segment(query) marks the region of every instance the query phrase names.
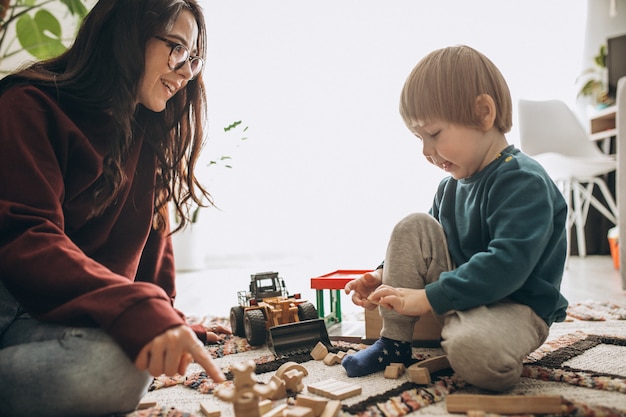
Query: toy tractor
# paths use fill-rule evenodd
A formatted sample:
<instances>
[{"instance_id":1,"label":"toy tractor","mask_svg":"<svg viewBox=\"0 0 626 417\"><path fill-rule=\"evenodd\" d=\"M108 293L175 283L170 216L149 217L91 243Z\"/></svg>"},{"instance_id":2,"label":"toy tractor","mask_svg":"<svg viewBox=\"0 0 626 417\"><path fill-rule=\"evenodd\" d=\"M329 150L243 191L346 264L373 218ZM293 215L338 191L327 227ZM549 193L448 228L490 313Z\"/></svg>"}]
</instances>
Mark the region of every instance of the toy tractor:
<instances>
[{"instance_id":1,"label":"toy tractor","mask_svg":"<svg viewBox=\"0 0 626 417\"><path fill-rule=\"evenodd\" d=\"M231 308L230 313L230 322L233 334L247 339L250 346L259 346L266 343L268 332L272 327L296 322L318 319L318 312L313 304L301 299L300 294L288 295L283 280L279 277L277 272L264 272L251 275L249 291L241 291L237 292L239 305Z\"/></svg>"}]
</instances>

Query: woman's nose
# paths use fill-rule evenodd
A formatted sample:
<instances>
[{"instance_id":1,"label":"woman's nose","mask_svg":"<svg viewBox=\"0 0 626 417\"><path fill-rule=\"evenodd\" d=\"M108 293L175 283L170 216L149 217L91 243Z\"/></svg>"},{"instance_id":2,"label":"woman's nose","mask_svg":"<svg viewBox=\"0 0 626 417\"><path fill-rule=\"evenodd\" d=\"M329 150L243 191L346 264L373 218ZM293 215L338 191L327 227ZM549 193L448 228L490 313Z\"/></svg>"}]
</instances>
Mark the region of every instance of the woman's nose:
<instances>
[{"instance_id":1,"label":"woman's nose","mask_svg":"<svg viewBox=\"0 0 626 417\"><path fill-rule=\"evenodd\" d=\"M187 80L191 80L194 76L191 66L191 61L188 59L176 72L181 74L184 75L185 79Z\"/></svg>"}]
</instances>

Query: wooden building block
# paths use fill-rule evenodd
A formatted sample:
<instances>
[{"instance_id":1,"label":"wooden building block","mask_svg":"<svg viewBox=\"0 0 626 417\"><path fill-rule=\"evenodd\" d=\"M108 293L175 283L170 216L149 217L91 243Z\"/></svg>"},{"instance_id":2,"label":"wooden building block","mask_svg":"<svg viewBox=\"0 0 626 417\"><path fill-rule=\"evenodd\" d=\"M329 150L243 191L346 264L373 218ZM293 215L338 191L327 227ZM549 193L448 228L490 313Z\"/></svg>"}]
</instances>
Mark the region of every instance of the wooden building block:
<instances>
[{"instance_id":1,"label":"wooden building block","mask_svg":"<svg viewBox=\"0 0 626 417\"><path fill-rule=\"evenodd\" d=\"M403 374L405 369L404 364L400 363L392 363L386 367L384 373L384 377L388 379L397 379Z\"/></svg>"},{"instance_id":2,"label":"wooden building block","mask_svg":"<svg viewBox=\"0 0 626 417\"><path fill-rule=\"evenodd\" d=\"M156 401L152 401L144 400L146 401L142 401L137 405L136 410L141 410L157 406L157 402Z\"/></svg>"},{"instance_id":3,"label":"wooden building block","mask_svg":"<svg viewBox=\"0 0 626 417\"><path fill-rule=\"evenodd\" d=\"M329 401L325 408L323 412L319 417L335 417L338 415L341 408L341 402L338 400L333 400Z\"/></svg>"},{"instance_id":4,"label":"wooden building block","mask_svg":"<svg viewBox=\"0 0 626 417\"><path fill-rule=\"evenodd\" d=\"M326 346L321 342L318 342L311 352L310 354L313 359L316 360L323 360L326 356L328 354L328 350Z\"/></svg>"},{"instance_id":5,"label":"wooden building block","mask_svg":"<svg viewBox=\"0 0 626 417\"><path fill-rule=\"evenodd\" d=\"M304 389L304 385L302 381L304 374L298 369L291 369L282 375L282 379L284 380L286 389L287 390L295 393L300 392Z\"/></svg>"},{"instance_id":6,"label":"wooden building block","mask_svg":"<svg viewBox=\"0 0 626 417\"><path fill-rule=\"evenodd\" d=\"M286 397L287 393L286 382L282 379L276 375L273 375L270 380L270 383L273 383L275 385L276 389L268 399L273 400L278 400Z\"/></svg>"},{"instance_id":7,"label":"wooden building block","mask_svg":"<svg viewBox=\"0 0 626 417\"><path fill-rule=\"evenodd\" d=\"M342 381L332 379L327 380L308 385L308 391L315 394L337 400L341 400L361 394L362 390L360 386Z\"/></svg>"},{"instance_id":8,"label":"wooden building block","mask_svg":"<svg viewBox=\"0 0 626 417\"><path fill-rule=\"evenodd\" d=\"M283 415L283 411L289 406L286 404L281 404L262 415L262 417L282 417Z\"/></svg>"},{"instance_id":9,"label":"wooden building block","mask_svg":"<svg viewBox=\"0 0 626 417\"><path fill-rule=\"evenodd\" d=\"M421 317L415 324L413 336L413 345L418 346L424 346L431 347L440 345L441 333L441 325L432 313L430 313ZM370 310L365 310L365 339L376 340L380 338L380 332L382 328L382 321L377 308Z\"/></svg>"},{"instance_id":10,"label":"wooden building block","mask_svg":"<svg viewBox=\"0 0 626 417\"><path fill-rule=\"evenodd\" d=\"M419 384L429 384L432 382L430 374L441 370L450 368L450 365L446 355L442 355L436 357L430 358L414 364L408 368L409 379L413 382Z\"/></svg>"},{"instance_id":11,"label":"wooden building block","mask_svg":"<svg viewBox=\"0 0 626 417\"><path fill-rule=\"evenodd\" d=\"M415 364L413 364L421 368L426 368L431 373L450 368L450 364L446 355L441 355L421 361Z\"/></svg>"},{"instance_id":12,"label":"wooden building block","mask_svg":"<svg viewBox=\"0 0 626 417\"><path fill-rule=\"evenodd\" d=\"M315 417L319 417L324 410L329 400L309 396L299 395L296 398L296 405L310 408L312 410Z\"/></svg>"},{"instance_id":13,"label":"wooden building block","mask_svg":"<svg viewBox=\"0 0 626 417\"><path fill-rule=\"evenodd\" d=\"M201 402L200 405L200 409L204 416L209 417L219 417L221 416L221 412L219 408L215 405L209 402Z\"/></svg>"},{"instance_id":14,"label":"wooden building block","mask_svg":"<svg viewBox=\"0 0 626 417\"><path fill-rule=\"evenodd\" d=\"M336 364L341 363L341 358L339 358L337 354L333 353L328 353L324 359L323 358L323 362L327 365L331 366Z\"/></svg>"},{"instance_id":15,"label":"wooden building block","mask_svg":"<svg viewBox=\"0 0 626 417\"><path fill-rule=\"evenodd\" d=\"M562 396L534 395L481 395L459 394L453 394L446 397L446 405L448 413L464 413L470 411L478 410L488 413L511 414L558 414L562 412Z\"/></svg>"},{"instance_id":16,"label":"wooden building block","mask_svg":"<svg viewBox=\"0 0 626 417\"><path fill-rule=\"evenodd\" d=\"M470 410L466 412L466 417L485 417L485 412L480 410Z\"/></svg>"},{"instance_id":17,"label":"wooden building block","mask_svg":"<svg viewBox=\"0 0 626 417\"><path fill-rule=\"evenodd\" d=\"M413 382L417 384L427 385L431 383L430 372L425 368L418 367L416 363L413 365L409 366L407 371L408 373L409 379Z\"/></svg>"},{"instance_id":18,"label":"wooden building block","mask_svg":"<svg viewBox=\"0 0 626 417\"><path fill-rule=\"evenodd\" d=\"M259 413L262 415L271 410L273 406L273 401L269 399L264 399L266 400L259 401Z\"/></svg>"},{"instance_id":19,"label":"wooden building block","mask_svg":"<svg viewBox=\"0 0 626 417\"><path fill-rule=\"evenodd\" d=\"M293 361L288 361L283 364L276 370L275 375L279 377L280 378L282 378L285 373L293 369L296 369L300 371L304 376L308 376L308 371L305 367L298 363Z\"/></svg>"},{"instance_id":20,"label":"wooden building block","mask_svg":"<svg viewBox=\"0 0 626 417\"><path fill-rule=\"evenodd\" d=\"M295 406L289 407L283 411L283 417L314 417L314 415L313 410L307 407L299 406Z\"/></svg>"}]
</instances>

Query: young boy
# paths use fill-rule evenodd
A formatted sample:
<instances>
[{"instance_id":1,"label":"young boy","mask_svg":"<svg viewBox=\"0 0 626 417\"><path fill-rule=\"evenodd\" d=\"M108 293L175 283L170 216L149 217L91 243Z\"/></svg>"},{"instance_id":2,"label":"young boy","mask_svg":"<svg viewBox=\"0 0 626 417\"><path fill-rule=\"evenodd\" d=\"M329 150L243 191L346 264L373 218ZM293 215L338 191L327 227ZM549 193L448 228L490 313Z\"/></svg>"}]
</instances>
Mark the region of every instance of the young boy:
<instances>
[{"instance_id":1,"label":"young boy","mask_svg":"<svg viewBox=\"0 0 626 417\"><path fill-rule=\"evenodd\" d=\"M400 112L407 126L422 142L425 158L451 175L440 182L429 214L412 214L400 221L391 234L384 262L376 270L348 283L345 288L355 304L371 310L379 304L383 323L380 339L366 349L344 358L342 364L351 378L383 370L391 362L411 363L413 327L418 318L432 311L442 324L441 344L455 373L467 382L484 389L502 391L518 383L522 370L522 360L546 340L551 323L564 320L567 301L559 291L566 257L566 203L558 189L540 165L508 143L505 136L512 126L512 107L510 93L502 74L486 56L468 46L455 46L434 51L419 62L407 79L401 95Z\"/></svg>"}]
</instances>

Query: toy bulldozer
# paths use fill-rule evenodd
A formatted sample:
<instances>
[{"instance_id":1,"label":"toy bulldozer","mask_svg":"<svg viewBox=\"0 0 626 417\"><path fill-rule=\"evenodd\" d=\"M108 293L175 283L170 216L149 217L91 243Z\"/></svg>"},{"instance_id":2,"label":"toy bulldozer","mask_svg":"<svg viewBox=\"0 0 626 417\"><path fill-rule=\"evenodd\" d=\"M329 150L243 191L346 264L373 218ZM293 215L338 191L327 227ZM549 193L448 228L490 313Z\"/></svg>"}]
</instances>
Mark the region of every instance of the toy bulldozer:
<instances>
[{"instance_id":1,"label":"toy bulldozer","mask_svg":"<svg viewBox=\"0 0 626 417\"><path fill-rule=\"evenodd\" d=\"M238 291L238 305L230 309L230 323L234 335L246 338L250 346L260 346L269 340L268 347L278 356L284 356L276 352L281 346L281 339L290 339L285 343L293 350L299 343L314 346L319 341L328 342L328 337L323 319L319 319L317 311L313 304L301 299L300 294L288 295L283 280L279 277L277 272L264 272L251 275L249 291ZM285 332L285 326L291 330ZM270 334L268 339L268 330Z\"/></svg>"}]
</instances>

